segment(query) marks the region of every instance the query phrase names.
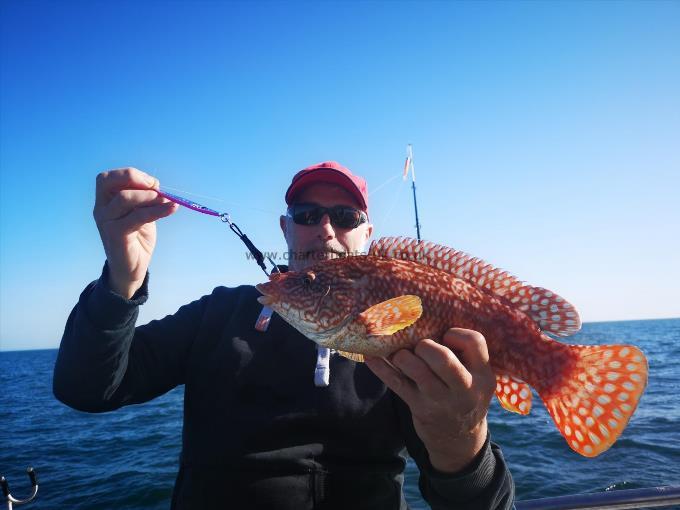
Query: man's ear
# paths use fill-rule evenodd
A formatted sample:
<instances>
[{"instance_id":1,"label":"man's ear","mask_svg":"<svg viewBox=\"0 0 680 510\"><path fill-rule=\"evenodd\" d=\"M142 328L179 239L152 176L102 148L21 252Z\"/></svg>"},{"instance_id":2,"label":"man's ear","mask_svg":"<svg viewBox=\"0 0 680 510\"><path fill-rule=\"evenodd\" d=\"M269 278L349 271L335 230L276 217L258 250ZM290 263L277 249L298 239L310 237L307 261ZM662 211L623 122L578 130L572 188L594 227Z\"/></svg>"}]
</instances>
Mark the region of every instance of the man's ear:
<instances>
[{"instance_id":1,"label":"man's ear","mask_svg":"<svg viewBox=\"0 0 680 510\"><path fill-rule=\"evenodd\" d=\"M287 216L285 215L281 215L280 218L280 227L287 242L287 231L288 227Z\"/></svg>"},{"instance_id":2,"label":"man's ear","mask_svg":"<svg viewBox=\"0 0 680 510\"><path fill-rule=\"evenodd\" d=\"M364 243L367 243L370 238L371 238L373 231L373 226L372 224L368 224L366 229L365 232L365 239Z\"/></svg>"}]
</instances>

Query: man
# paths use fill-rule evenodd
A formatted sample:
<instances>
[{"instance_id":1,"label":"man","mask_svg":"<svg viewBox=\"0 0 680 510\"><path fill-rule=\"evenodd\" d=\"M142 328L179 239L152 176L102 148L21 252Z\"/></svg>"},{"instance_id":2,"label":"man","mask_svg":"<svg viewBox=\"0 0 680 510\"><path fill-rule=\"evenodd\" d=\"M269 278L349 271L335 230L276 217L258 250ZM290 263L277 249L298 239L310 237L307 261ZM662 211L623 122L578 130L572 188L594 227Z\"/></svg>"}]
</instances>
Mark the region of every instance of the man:
<instances>
[{"instance_id":1,"label":"man","mask_svg":"<svg viewBox=\"0 0 680 510\"><path fill-rule=\"evenodd\" d=\"M331 383L327 388L313 385L313 372L317 358L316 345L275 315L264 333L253 328L262 307L258 303L255 287L219 288L163 319L135 328L138 308L148 297L148 268L156 240L155 221L176 211L177 206L158 196L159 180L131 167L99 174L94 214L107 257L102 276L86 288L68 320L54 372L54 393L63 403L84 411L99 412L149 400L181 384L185 385L183 448L171 507L178 509L241 508L312 509L406 509L402 491L405 447L420 468L420 492L433 508L512 508L514 486L499 448L489 442L486 415L495 384L483 336L471 330L451 329L437 342L424 338L413 351L403 350L391 356L391 365L375 358L359 364L338 356L331 357ZM289 211L279 221L288 246L291 270L300 270L321 260L361 251L373 230L368 221L368 195L365 181L336 162L324 162L297 173L285 196Z\"/></svg>"}]
</instances>

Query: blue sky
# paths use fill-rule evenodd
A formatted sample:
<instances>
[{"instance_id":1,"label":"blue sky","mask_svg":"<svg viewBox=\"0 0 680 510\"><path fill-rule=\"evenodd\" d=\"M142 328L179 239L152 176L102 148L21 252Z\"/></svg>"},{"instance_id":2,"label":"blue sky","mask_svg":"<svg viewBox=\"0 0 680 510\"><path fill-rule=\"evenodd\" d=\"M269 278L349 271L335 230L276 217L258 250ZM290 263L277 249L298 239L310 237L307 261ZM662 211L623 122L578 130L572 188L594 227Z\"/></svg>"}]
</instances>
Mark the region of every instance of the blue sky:
<instances>
[{"instance_id":1,"label":"blue sky","mask_svg":"<svg viewBox=\"0 0 680 510\"><path fill-rule=\"evenodd\" d=\"M414 235L410 188L400 178L407 143L413 143L423 237L470 253L502 267L534 285L550 288L574 303L585 321L679 317L680 179L680 3L674 2L242 2L1 2L0 185L0 350L57 347L67 316L85 284L99 276L104 257L92 214L96 173L129 164L157 176L165 187L228 213L263 251L285 250L278 224L286 188L294 171L318 161L336 159L368 179L376 235ZM216 219L185 210L159 223L159 240L151 268L150 300L141 310L140 323L163 316L218 286L257 283L264 277L235 236Z\"/></svg>"}]
</instances>

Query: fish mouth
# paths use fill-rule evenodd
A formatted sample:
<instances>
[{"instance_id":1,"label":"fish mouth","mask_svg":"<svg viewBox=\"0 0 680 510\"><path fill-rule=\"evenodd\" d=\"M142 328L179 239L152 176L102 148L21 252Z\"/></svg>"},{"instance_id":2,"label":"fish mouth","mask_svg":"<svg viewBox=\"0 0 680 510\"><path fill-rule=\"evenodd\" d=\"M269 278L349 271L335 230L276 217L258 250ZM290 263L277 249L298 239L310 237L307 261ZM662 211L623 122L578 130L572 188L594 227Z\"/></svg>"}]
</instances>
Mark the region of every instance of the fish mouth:
<instances>
[{"instance_id":1,"label":"fish mouth","mask_svg":"<svg viewBox=\"0 0 680 510\"><path fill-rule=\"evenodd\" d=\"M276 302L276 300L271 296L261 296L257 298L257 301L261 304L265 306L269 306Z\"/></svg>"},{"instance_id":2,"label":"fish mouth","mask_svg":"<svg viewBox=\"0 0 680 510\"><path fill-rule=\"evenodd\" d=\"M258 297L257 300L259 303L265 306L269 306L278 300L272 295L272 291L270 283L260 283L254 287L263 295Z\"/></svg>"}]
</instances>

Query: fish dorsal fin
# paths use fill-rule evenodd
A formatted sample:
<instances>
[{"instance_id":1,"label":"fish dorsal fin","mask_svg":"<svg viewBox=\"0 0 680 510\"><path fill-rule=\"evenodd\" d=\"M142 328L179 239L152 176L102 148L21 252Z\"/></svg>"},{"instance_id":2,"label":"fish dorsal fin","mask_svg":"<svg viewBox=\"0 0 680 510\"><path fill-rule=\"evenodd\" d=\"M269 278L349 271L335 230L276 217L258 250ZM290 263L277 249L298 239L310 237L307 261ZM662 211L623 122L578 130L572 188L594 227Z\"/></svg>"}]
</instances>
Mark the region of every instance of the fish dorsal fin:
<instances>
[{"instance_id":1,"label":"fish dorsal fin","mask_svg":"<svg viewBox=\"0 0 680 510\"><path fill-rule=\"evenodd\" d=\"M526 284L507 272L479 259L457 250L430 242L400 237L385 237L372 242L368 251L368 255L392 258L417 262L449 273L503 299L515 308L527 314L543 330L557 336L569 336L580 330L581 322L575 307L561 297L546 289Z\"/></svg>"},{"instance_id":2,"label":"fish dorsal fin","mask_svg":"<svg viewBox=\"0 0 680 510\"><path fill-rule=\"evenodd\" d=\"M506 373L496 373L496 379L497 383L495 393L502 407L509 411L523 415L530 414L532 403L532 394L529 386L521 380Z\"/></svg>"},{"instance_id":3,"label":"fish dorsal fin","mask_svg":"<svg viewBox=\"0 0 680 510\"><path fill-rule=\"evenodd\" d=\"M418 320L422 314L422 305L421 300L418 296L412 295L403 295L382 302L372 306L367 309L358 316L359 321L365 326L367 335L391 335L411 325Z\"/></svg>"}]
</instances>

